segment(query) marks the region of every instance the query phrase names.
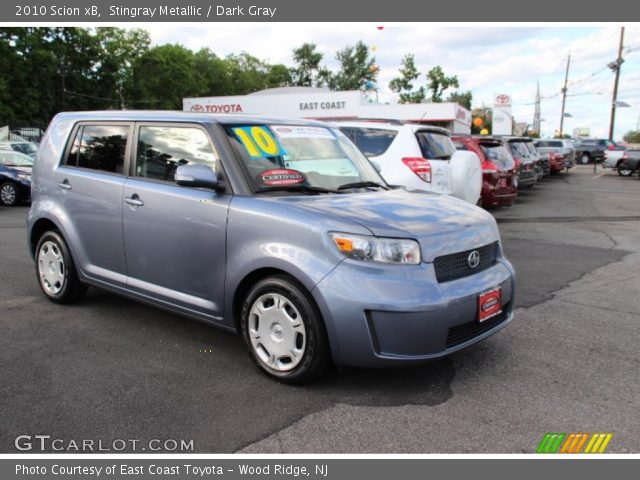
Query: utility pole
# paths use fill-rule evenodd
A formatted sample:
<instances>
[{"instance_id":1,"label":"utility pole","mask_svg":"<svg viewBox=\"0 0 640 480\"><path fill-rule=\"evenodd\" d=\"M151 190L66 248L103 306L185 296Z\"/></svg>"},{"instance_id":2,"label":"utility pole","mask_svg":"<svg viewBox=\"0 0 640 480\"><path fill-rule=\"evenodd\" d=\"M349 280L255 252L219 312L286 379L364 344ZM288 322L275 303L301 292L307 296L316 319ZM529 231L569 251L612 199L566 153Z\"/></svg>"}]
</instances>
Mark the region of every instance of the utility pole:
<instances>
[{"instance_id":1,"label":"utility pole","mask_svg":"<svg viewBox=\"0 0 640 480\"><path fill-rule=\"evenodd\" d=\"M570 52L567 59L564 85L561 90L562 94L562 102L561 115L559 133L559 135L562 139L563 135L563 129L565 110L566 99L568 79L570 64L570 60L571 54L570 56Z\"/></svg>"},{"instance_id":2,"label":"utility pole","mask_svg":"<svg viewBox=\"0 0 640 480\"><path fill-rule=\"evenodd\" d=\"M611 108L611 112L609 134L609 140L613 142L615 122L616 106L620 73L621 66L624 61L622 57L624 35L625 27L621 27L619 46L617 59L609 64L608 67L615 72L615 76Z\"/></svg>"},{"instance_id":3,"label":"utility pole","mask_svg":"<svg viewBox=\"0 0 640 480\"><path fill-rule=\"evenodd\" d=\"M65 80L68 73L68 66L66 62L66 57L63 55L61 59L61 63L58 70L58 74L61 76L62 98L62 111L65 111L66 107L66 84Z\"/></svg>"},{"instance_id":4,"label":"utility pole","mask_svg":"<svg viewBox=\"0 0 640 480\"><path fill-rule=\"evenodd\" d=\"M533 131L537 133L540 137L541 125L541 117L540 104L541 98L540 93L539 82L538 80L536 94L534 114L533 123Z\"/></svg>"}]
</instances>

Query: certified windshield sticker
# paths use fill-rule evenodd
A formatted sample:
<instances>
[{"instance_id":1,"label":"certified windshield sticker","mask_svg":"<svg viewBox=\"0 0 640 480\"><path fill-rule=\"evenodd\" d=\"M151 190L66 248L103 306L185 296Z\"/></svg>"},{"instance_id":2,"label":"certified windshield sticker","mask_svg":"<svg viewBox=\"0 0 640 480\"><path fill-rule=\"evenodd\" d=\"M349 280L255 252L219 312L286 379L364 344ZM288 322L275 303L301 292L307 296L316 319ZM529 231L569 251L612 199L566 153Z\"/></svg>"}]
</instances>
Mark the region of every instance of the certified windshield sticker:
<instances>
[{"instance_id":1,"label":"certified windshield sticker","mask_svg":"<svg viewBox=\"0 0 640 480\"><path fill-rule=\"evenodd\" d=\"M322 138L335 140L335 137L329 129L321 127L299 126L271 126L271 130L274 131L277 136L282 139L297 138L305 138L309 139L314 138Z\"/></svg>"},{"instance_id":2,"label":"certified windshield sticker","mask_svg":"<svg viewBox=\"0 0 640 480\"><path fill-rule=\"evenodd\" d=\"M286 153L278 141L271 132L268 127L258 126L245 126L233 128L233 132L245 148L251 159L258 159L266 157L282 156Z\"/></svg>"},{"instance_id":3,"label":"certified windshield sticker","mask_svg":"<svg viewBox=\"0 0 640 480\"><path fill-rule=\"evenodd\" d=\"M302 183L306 180L302 172L290 169L273 169L265 171L258 175L258 180L260 184L267 186L285 186L298 184Z\"/></svg>"}]
</instances>

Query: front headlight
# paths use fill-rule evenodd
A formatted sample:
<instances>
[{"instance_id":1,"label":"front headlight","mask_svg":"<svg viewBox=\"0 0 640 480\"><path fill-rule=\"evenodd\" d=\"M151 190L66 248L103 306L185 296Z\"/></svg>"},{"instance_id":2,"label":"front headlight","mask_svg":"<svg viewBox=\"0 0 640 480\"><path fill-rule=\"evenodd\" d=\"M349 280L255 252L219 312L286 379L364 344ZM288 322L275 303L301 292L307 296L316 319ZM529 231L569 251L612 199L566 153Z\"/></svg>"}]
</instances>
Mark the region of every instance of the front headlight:
<instances>
[{"instance_id":1,"label":"front headlight","mask_svg":"<svg viewBox=\"0 0 640 480\"><path fill-rule=\"evenodd\" d=\"M332 232L330 235L334 243L340 252L346 256L356 260L397 264L411 264L415 265L421 263L420 247L417 241L411 239L383 238L365 235L359 235L344 233Z\"/></svg>"},{"instance_id":2,"label":"front headlight","mask_svg":"<svg viewBox=\"0 0 640 480\"><path fill-rule=\"evenodd\" d=\"M31 180L31 175L25 174L18 174L17 177L20 181L26 182L30 182Z\"/></svg>"}]
</instances>

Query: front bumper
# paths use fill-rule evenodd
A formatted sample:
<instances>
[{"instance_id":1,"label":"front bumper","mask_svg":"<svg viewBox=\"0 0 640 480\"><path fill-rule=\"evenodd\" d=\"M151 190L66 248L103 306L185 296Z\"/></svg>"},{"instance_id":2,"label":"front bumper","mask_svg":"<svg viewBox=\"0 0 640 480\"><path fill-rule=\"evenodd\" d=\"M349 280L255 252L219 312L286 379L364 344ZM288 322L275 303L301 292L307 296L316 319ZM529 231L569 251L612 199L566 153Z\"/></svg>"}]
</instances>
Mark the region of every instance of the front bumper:
<instances>
[{"instance_id":1,"label":"front bumper","mask_svg":"<svg viewBox=\"0 0 640 480\"><path fill-rule=\"evenodd\" d=\"M508 324L512 318L515 288L513 266L500 254L495 265L476 274L448 282L438 283L433 266L425 263L415 266L367 265L357 261L345 260L317 285L312 292L322 312L329 336L333 358L336 364L369 367L376 367L419 363L443 357L468 346L496 332ZM498 286L502 288L503 314L482 323L478 322L478 294Z\"/></svg>"}]
</instances>

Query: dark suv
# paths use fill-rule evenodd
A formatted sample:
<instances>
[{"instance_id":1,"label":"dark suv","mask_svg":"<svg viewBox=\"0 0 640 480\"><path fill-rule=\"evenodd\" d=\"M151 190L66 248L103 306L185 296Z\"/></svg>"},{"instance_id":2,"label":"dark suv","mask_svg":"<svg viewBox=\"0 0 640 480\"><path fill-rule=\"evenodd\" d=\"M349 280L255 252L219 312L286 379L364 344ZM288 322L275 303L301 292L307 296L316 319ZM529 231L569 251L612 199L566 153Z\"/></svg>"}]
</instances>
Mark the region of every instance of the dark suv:
<instances>
[{"instance_id":1,"label":"dark suv","mask_svg":"<svg viewBox=\"0 0 640 480\"><path fill-rule=\"evenodd\" d=\"M539 178L540 169L538 163L538 159L537 154L534 154L529 144L532 144L533 140L527 137L502 137L515 161L515 165L518 178L518 188L525 187L530 188L536 185Z\"/></svg>"},{"instance_id":2,"label":"dark suv","mask_svg":"<svg viewBox=\"0 0 640 480\"><path fill-rule=\"evenodd\" d=\"M517 199L517 178L515 172L515 162L505 146L502 140L493 137L464 135L466 136L452 136L454 144L458 150L468 150L474 152L480 159L482 166L483 178L481 196L481 203L483 207L511 206Z\"/></svg>"}]
</instances>

